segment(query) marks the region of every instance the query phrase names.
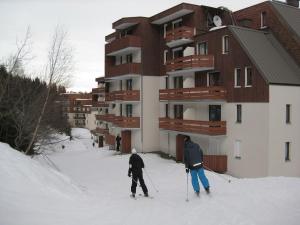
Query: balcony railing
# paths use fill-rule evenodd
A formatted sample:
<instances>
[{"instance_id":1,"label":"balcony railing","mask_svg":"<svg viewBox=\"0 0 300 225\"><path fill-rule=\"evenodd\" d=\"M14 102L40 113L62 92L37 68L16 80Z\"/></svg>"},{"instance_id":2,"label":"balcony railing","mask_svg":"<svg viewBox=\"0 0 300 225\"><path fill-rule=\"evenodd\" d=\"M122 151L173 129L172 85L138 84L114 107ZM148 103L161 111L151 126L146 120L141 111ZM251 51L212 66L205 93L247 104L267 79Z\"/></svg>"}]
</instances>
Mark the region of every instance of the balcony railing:
<instances>
[{"instance_id":1,"label":"balcony railing","mask_svg":"<svg viewBox=\"0 0 300 225\"><path fill-rule=\"evenodd\" d=\"M109 104L105 103L104 101L102 102L93 101L92 103L92 107L109 107Z\"/></svg>"},{"instance_id":2,"label":"balcony railing","mask_svg":"<svg viewBox=\"0 0 300 225\"><path fill-rule=\"evenodd\" d=\"M115 118L115 115L113 114L105 114L103 115L94 115L96 116L96 120L99 120L113 123Z\"/></svg>"},{"instance_id":3,"label":"balcony railing","mask_svg":"<svg viewBox=\"0 0 300 225\"><path fill-rule=\"evenodd\" d=\"M110 131L108 129L100 128L97 127L97 128L91 131L93 134L106 134Z\"/></svg>"},{"instance_id":4,"label":"balcony railing","mask_svg":"<svg viewBox=\"0 0 300 225\"><path fill-rule=\"evenodd\" d=\"M192 56L187 56L166 61L166 69L167 73L173 72L178 70L182 71L183 70L193 69L195 71L202 71L214 68L214 56L212 55L190 55Z\"/></svg>"},{"instance_id":5,"label":"balcony railing","mask_svg":"<svg viewBox=\"0 0 300 225\"><path fill-rule=\"evenodd\" d=\"M159 128L167 130L169 130L181 132L196 133L201 134L214 136L219 135L225 135L226 133L226 121L208 121L188 120L175 119L165 118L159 118Z\"/></svg>"},{"instance_id":6,"label":"balcony railing","mask_svg":"<svg viewBox=\"0 0 300 225\"><path fill-rule=\"evenodd\" d=\"M117 39L113 40L112 42L105 45L105 54L108 55L113 55L125 48L140 48L141 46L141 38L137 36L131 35L127 35L127 36Z\"/></svg>"},{"instance_id":7,"label":"balcony railing","mask_svg":"<svg viewBox=\"0 0 300 225\"><path fill-rule=\"evenodd\" d=\"M159 90L159 99L162 100L225 100L226 98L226 91L224 87L216 86L212 87L204 87L190 88L170 89L165 89Z\"/></svg>"},{"instance_id":8,"label":"balcony railing","mask_svg":"<svg viewBox=\"0 0 300 225\"><path fill-rule=\"evenodd\" d=\"M194 32L194 28L190 27L183 26L178 28L177 28L173 30L168 31L165 38L167 45L171 45L172 46L176 45L174 42L182 40L182 39L188 41L188 42L192 42L193 40ZM170 44L173 43L175 44ZM185 41L184 43L186 43Z\"/></svg>"},{"instance_id":9,"label":"balcony railing","mask_svg":"<svg viewBox=\"0 0 300 225\"><path fill-rule=\"evenodd\" d=\"M105 89L104 87L100 87L96 88L92 88L92 94L95 94L102 93L106 90Z\"/></svg>"},{"instance_id":10,"label":"balcony railing","mask_svg":"<svg viewBox=\"0 0 300 225\"><path fill-rule=\"evenodd\" d=\"M113 123L117 126L123 128L140 128L140 117L130 117L116 116L114 121Z\"/></svg>"},{"instance_id":11,"label":"balcony railing","mask_svg":"<svg viewBox=\"0 0 300 225\"><path fill-rule=\"evenodd\" d=\"M113 92L114 96L115 101L116 100L129 101L139 101L140 99L140 91L138 90L125 90L123 91L115 91Z\"/></svg>"},{"instance_id":12,"label":"balcony railing","mask_svg":"<svg viewBox=\"0 0 300 225\"><path fill-rule=\"evenodd\" d=\"M127 64L113 65L108 65L106 66L105 75L108 77L119 76L129 74L141 74L142 70L141 69L141 63L125 63Z\"/></svg>"}]
</instances>

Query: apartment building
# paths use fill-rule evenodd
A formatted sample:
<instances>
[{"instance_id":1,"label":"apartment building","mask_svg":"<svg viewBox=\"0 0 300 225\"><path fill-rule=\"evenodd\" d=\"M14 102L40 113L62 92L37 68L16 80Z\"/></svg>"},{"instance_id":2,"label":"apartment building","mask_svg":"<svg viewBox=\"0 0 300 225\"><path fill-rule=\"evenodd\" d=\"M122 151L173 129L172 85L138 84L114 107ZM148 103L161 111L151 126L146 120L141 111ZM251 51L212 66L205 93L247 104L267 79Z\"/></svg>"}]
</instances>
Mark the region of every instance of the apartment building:
<instances>
[{"instance_id":1,"label":"apartment building","mask_svg":"<svg viewBox=\"0 0 300 225\"><path fill-rule=\"evenodd\" d=\"M64 100L64 108L63 110L66 115L71 126L72 127L74 127L87 128L91 130L96 128L95 119L91 114L92 101L91 94L83 93L64 93L62 94L61 94Z\"/></svg>"},{"instance_id":2,"label":"apartment building","mask_svg":"<svg viewBox=\"0 0 300 225\"><path fill-rule=\"evenodd\" d=\"M125 152L134 146L141 152L163 151L181 161L183 154L183 135L188 135L201 146L205 154L204 164L217 172L227 172L237 177L286 176L300 176L300 131L300 120L297 116L300 112L299 24L300 12L297 6L298 1L288 1L288 4L274 1L268 1L233 13L224 7L214 8L183 3L148 18L142 17L123 18L112 24L116 31L106 37L105 56L105 102L109 105L98 119L106 129L105 142L114 145L115 135L120 134Z\"/></svg>"}]
</instances>

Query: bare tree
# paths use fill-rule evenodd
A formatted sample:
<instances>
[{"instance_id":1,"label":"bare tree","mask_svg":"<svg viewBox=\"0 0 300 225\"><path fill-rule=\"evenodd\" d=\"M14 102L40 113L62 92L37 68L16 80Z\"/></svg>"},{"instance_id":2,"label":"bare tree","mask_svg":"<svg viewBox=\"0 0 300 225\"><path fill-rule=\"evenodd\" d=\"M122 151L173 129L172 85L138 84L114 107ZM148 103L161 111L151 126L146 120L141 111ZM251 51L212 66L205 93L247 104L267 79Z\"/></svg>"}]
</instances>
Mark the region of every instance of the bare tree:
<instances>
[{"instance_id":1,"label":"bare tree","mask_svg":"<svg viewBox=\"0 0 300 225\"><path fill-rule=\"evenodd\" d=\"M67 38L67 34L61 27L57 26L54 33L50 47L48 53L48 60L47 64L45 68L45 76L47 80L47 84L48 88L45 100L39 116L30 142L26 149L25 154L29 153L37 137L40 126L45 113L45 110L47 106L49 98L52 85L64 85L68 83L71 77L71 73L73 68L73 59L72 48L68 47Z\"/></svg>"}]
</instances>

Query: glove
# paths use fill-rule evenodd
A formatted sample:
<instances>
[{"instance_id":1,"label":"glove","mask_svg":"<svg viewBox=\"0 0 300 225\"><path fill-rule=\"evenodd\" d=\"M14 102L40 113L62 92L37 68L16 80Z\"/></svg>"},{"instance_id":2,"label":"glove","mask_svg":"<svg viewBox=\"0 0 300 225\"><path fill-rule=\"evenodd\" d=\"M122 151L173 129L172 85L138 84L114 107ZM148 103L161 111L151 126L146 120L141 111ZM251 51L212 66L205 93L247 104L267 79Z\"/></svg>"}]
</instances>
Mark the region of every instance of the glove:
<instances>
[{"instance_id":1,"label":"glove","mask_svg":"<svg viewBox=\"0 0 300 225\"><path fill-rule=\"evenodd\" d=\"M189 168L185 168L187 174L188 172L189 174Z\"/></svg>"},{"instance_id":2,"label":"glove","mask_svg":"<svg viewBox=\"0 0 300 225\"><path fill-rule=\"evenodd\" d=\"M128 173L128 177L131 177L131 173Z\"/></svg>"}]
</instances>

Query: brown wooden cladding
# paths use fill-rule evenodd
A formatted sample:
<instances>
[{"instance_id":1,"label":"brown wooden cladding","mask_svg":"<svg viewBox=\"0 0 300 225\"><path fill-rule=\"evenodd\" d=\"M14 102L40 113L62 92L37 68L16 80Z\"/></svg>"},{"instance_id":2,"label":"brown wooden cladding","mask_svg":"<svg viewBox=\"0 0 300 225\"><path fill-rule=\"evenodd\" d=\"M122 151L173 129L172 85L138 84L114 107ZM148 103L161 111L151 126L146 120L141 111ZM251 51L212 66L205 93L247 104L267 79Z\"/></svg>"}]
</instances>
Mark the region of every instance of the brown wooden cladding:
<instances>
[{"instance_id":1,"label":"brown wooden cladding","mask_svg":"<svg viewBox=\"0 0 300 225\"><path fill-rule=\"evenodd\" d=\"M180 39L193 39L194 33L194 29L195 28L184 26L177 28L173 30L168 31L165 38L166 42L169 42Z\"/></svg>"},{"instance_id":2,"label":"brown wooden cladding","mask_svg":"<svg viewBox=\"0 0 300 225\"><path fill-rule=\"evenodd\" d=\"M106 133L105 136L105 140L106 144L110 145L115 146L115 139L116 137L115 136L108 133Z\"/></svg>"},{"instance_id":3,"label":"brown wooden cladding","mask_svg":"<svg viewBox=\"0 0 300 225\"><path fill-rule=\"evenodd\" d=\"M114 93L112 92L107 93L106 91L105 96L105 101L107 102L116 100L114 98Z\"/></svg>"},{"instance_id":4,"label":"brown wooden cladding","mask_svg":"<svg viewBox=\"0 0 300 225\"><path fill-rule=\"evenodd\" d=\"M269 88L267 82L257 69L239 43L235 38L228 28L212 31L206 34L204 34L195 38L195 43L204 42L208 42L208 54L213 54L215 58L214 59L215 67L214 71L218 71L220 75L220 82L225 88L227 92L226 95L227 102L268 102L269 98ZM245 67L252 67L252 87L245 87ZM241 68L241 88L234 88L234 78L235 68ZM222 54L222 38L225 34L229 36L229 50L228 54ZM202 77L205 79L205 76Z\"/></svg>"},{"instance_id":5,"label":"brown wooden cladding","mask_svg":"<svg viewBox=\"0 0 300 225\"><path fill-rule=\"evenodd\" d=\"M109 54L116 51L129 47L141 47L141 38L137 36L131 35L126 35L126 36L119 39L116 39L112 41L112 42L105 45L105 54Z\"/></svg>"},{"instance_id":6,"label":"brown wooden cladding","mask_svg":"<svg viewBox=\"0 0 300 225\"><path fill-rule=\"evenodd\" d=\"M159 90L159 100L226 100L226 91L224 87L219 87L216 86L212 87L190 88L170 89L165 89Z\"/></svg>"},{"instance_id":7,"label":"brown wooden cladding","mask_svg":"<svg viewBox=\"0 0 300 225\"><path fill-rule=\"evenodd\" d=\"M119 116L115 116L113 123L117 126L123 128L140 128L140 117L127 117Z\"/></svg>"},{"instance_id":8,"label":"brown wooden cladding","mask_svg":"<svg viewBox=\"0 0 300 225\"><path fill-rule=\"evenodd\" d=\"M165 118L159 118L159 128L163 129L176 131L183 132L197 133L199 134L215 136L220 135L226 135L226 121L208 121L188 120L175 119Z\"/></svg>"},{"instance_id":9,"label":"brown wooden cladding","mask_svg":"<svg viewBox=\"0 0 300 225\"><path fill-rule=\"evenodd\" d=\"M181 70L199 67L203 67L208 68L206 67L213 68L214 66L214 56L212 55L190 55L192 56L187 56L169 60L166 63L166 71L169 72L177 70Z\"/></svg>"},{"instance_id":10,"label":"brown wooden cladding","mask_svg":"<svg viewBox=\"0 0 300 225\"><path fill-rule=\"evenodd\" d=\"M204 169L211 170L220 173L225 173L227 170L227 156L225 155L204 155L203 164L204 162Z\"/></svg>"},{"instance_id":11,"label":"brown wooden cladding","mask_svg":"<svg viewBox=\"0 0 300 225\"><path fill-rule=\"evenodd\" d=\"M184 149L184 139L185 135L179 134L177 135L176 136L176 161L183 161Z\"/></svg>"},{"instance_id":12,"label":"brown wooden cladding","mask_svg":"<svg viewBox=\"0 0 300 225\"><path fill-rule=\"evenodd\" d=\"M142 69L141 63L125 63L127 64L113 65L108 65L107 64L105 73L106 77L108 77L119 76L129 74L141 74L142 72L141 67Z\"/></svg>"},{"instance_id":13,"label":"brown wooden cladding","mask_svg":"<svg viewBox=\"0 0 300 225\"><path fill-rule=\"evenodd\" d=\"M100 87L96 88L92 88L92 94L95 94L102 93L106 90L105 89L104 87Z\"/></svg>"}]
</instances>

